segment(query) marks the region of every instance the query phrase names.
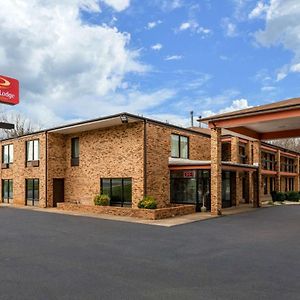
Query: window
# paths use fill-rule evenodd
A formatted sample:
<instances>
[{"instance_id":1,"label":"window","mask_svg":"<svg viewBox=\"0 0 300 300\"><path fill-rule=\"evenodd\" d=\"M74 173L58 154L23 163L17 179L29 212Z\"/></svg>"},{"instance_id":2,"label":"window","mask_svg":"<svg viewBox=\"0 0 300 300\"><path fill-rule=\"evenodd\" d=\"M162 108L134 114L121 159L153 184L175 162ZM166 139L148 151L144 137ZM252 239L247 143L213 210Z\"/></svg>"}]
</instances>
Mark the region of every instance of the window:
<instances>
[{"instance_id":1,"label":"window","mask_svg":"<svg viewBox=\"0 0 300 300\"><path fill-rule=\"evenodd\" d=\"M175 158L183 158L187 159L189 156L189 138L184 136L181 136L176 134L172 134L171 137L171 156Z\"/></svg>"},{"instance_id":2,"label":"window","mask_svg":"<svg viewBox=\"0 0 300 300\"><path fill-rule=\"evenodd\" d=\"M275 190L275 177L270 177L270 192L276 191Z\"/></svg>"},{"instance_id":3,"label":"window","mask_svg":"<svg viewBox=\"0 0 300 300\"><path fill-rule=\"evenodd\" d=\"M26 156L27 166L30 165L34 166L38 166L39 156L39 140L32 140L26 142ZM29 162L30 164L27 163Z\"/></svg>"},{"instance_id":4,"label":"window","mask_svg":"<svg viewBox=\"0 0 300 300\"><path fill-rule=\"evenodd\" d=\"M2 202L5 203L12 203L13 201L13 180L9 179L4 179L6 180L2 180Z\"/></svg>"},{"instance_id":5,"label":"window","mask_svg":"<svg viewBox=\"0 0 300 300\"><path fill-rule=\"evenodd\" d=\"M264 190L264 194L267 195L268 193L268 177L266 177L268 176L264 177L263 186Z\"/></svg>"},{"instance_id":6,"label":"window","mask_svg":"<svg viewBox=\"0 0 300 300\"><path fill-rule=\"evenodd\" d=\"M275 170L276 165L275 160L275 154L264 152L262 152L262 168L266 170L276 171Z\"/></svg>"},{"instance_id":7,"label":"window","mask_svg":"<svg viewBox=\"0 0 300 300\"><path fill-rule=\"evenodd\" d=\"M11 145L6 145L2 146L2 164L6 165L7 168L8 166L8 165L13 163L13 153L14 155L13 148L13 144L9 144Z\"/></svg>"},{"instance_id":8,"label":"window","mask_svg":"<svg viewBox=\"0 0 300 300\"><path fill-rule=\"evenodd\" d=\"M244 145L240 145L239 148L239 153L240 163L245 164L247 163L246 148Z\"/></svg>"},{"instance_id":9,"label":"window","mask_svg":"<svg viewBox=\"0 0 300 300\"><path fill-rule=\"evenodd\" d=\"M104 178L106 179L101 179L101 193L104 194L109 195L111 201L111 205L118 205L123 206L124 204L127 205L131 205L132 199L132 179L130 178Z\"/></svg>"},{"instance_id":10,"label":"window","mask_svg":"<svg viewBox=\"0 0 300 300\"><path fill-rule=\"evenodd\" d=\"M210 174L209 170L190 170L170 170L170 189L171 203L184 204L195 204L199 206L203 206L203 200L207 209L210 209Z\"/></svg>"},{"instance_id":11,"label":"window","mask_svg":"<svg viewBox=\"0 0 300 300\"><path fill-rule=\"evenodd\" d=\"M26 179L26 205L30 206L34 206L38 205L39 201L39 179Z\"/></svg>"},{"instance_id":12,"label":"window","mask_svg":"<svg viewBox=\"0 0 300 300\"><path fill-rule=\"evenodd\" d=\"M77 137L71 139L71 166L79 166L79 138Z\"/></svg>"}]
</instances>

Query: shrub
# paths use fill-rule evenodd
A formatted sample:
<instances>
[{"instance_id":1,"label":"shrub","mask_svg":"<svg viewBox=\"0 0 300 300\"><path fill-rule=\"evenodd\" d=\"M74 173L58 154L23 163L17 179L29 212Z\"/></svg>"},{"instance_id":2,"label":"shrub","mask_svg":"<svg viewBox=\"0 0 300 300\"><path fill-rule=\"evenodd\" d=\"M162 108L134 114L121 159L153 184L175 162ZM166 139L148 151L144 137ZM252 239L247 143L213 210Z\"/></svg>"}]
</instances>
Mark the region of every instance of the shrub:
<instances>
[{"instance_id":1,"label":"shrub","mask_svg":"<svg viewBox=\"0 0 300 300\"><path fill-rule=\"evenodd\" d=\"M96 195L94 199L94 204L100 206L108 206L110 203L110 197L108 195L104 194L98 194L100 195Z\"/></svg>"},{"instance_id":2,"label":"shrub","mask_svg":"<svg viewBox=\"0 0 300 300\"><path fill-rule=\"evenodd\" d=\"M157 207L157 203L154 197L150 196L146 196L141 200L140 200L138 204L138 208L151 209L156 209Z\"/></svg>"},{"instance_id":3,"label":"shrub","mask_svg":"<svg viewBox=\"0 0 300 300\"><path fill-rule=\"evenodd\" d=\"M299 193L294 191L291 191L287 193L287 200L292 201L299 201L300 196Z\"/></svg>"},{"instance_id":4,"label":"shrub","mask_svg":"<svg viewBox=\"0 0 300 300\"><path fill-rule=\"evenodd\" d=\"M286 200L286 193L281 192L277 192L276 195L276 201L282 202Z\"/></svg>"}]
</instances>

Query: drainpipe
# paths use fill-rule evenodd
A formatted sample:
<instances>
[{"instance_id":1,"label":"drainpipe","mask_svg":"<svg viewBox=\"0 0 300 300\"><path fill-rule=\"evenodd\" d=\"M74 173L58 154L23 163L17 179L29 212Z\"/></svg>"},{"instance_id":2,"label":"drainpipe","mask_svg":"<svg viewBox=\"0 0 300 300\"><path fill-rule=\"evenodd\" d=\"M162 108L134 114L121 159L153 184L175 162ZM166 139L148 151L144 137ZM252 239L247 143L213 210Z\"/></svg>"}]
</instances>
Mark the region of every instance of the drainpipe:
<instances>
[{"instance_id":1,"label":"drainpipe","mask_svg":"<svg viewBox=\"0 0 300 300\"><path fill-rule=\"evenodd\" d=\"M144 149L144 181L144 197L147 196L147 122L148 121L144 120L144 139L143 143Z\"/></svg>"},{"instance_id":2,"label":"drainpipe","mask_svg":"<svg viewBox=\"0 0 300 300\"><path fill-rule=\"evenodd\" d=\"M45 153L45 203L46 209L48 206L48 198L47 200L48 192L48 133L46 130L45 135L45 148L46 146Z\"/></svg>"}]
</instances>

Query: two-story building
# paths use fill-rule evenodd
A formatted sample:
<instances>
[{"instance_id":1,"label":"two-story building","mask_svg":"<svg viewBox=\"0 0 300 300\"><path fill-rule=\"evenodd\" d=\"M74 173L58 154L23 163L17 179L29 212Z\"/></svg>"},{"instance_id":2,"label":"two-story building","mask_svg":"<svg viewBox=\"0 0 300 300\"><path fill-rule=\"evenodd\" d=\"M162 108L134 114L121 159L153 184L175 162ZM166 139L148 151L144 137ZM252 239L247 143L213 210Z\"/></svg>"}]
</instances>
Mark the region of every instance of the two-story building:
<instances>
[{"instance_id":1,"label":"two-story building","mask_svg":"<svg viewBox=\"0 0 300 300\"><path fill-rule=\"evenodd\" d=\"M184 128L127 113L122 113L106 117L49 129L19 137L1 141L2 163L0 172L2 196L2 202L18 205L30 205L44 207L56 206L58 202L71 202L92 205L94 196L100 193L109 194L113 206L130 206L136 208L139 201L147 194L157 198L158 207L167 207L173 204L194 204L198 211L202 205L210 210L210 173L211 163L214 159L211 155L211 142L210 131L204 128ZM269 198L271 190L299 190L299 154L264 143L260 144L225 131L222 137L222 207L229 207L244 203L252 203L256 192ZM257 186L258 165L262 166L260 187Z\"/></svg>"}]
</instances>

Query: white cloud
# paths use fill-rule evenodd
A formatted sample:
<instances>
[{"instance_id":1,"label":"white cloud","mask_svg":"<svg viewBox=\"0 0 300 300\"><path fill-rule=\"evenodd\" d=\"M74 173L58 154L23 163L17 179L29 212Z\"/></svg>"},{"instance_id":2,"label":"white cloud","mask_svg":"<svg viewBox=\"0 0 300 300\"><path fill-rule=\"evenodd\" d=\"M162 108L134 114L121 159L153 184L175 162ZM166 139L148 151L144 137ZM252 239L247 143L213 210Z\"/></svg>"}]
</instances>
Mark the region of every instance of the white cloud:
<instances>
[{"instance_id":1,"label":"white cloud","mask_svg":"<svg viewBox=\"0 0 300 300\"><path fill-rule=\"evenodd\" d=\"M170 56L167 56L165 59L166 61L179 60L183 59L183 56L181 55L174 55Z\"/></svg>"},{"instance_id":2,"label":"white cloud","mask_svg":"<svg viewBox=\"0 0 300 300\"><path fill-rule=\"evenodd\" d=\"M188 29L192 26L191 25L189 22L185 22L181 24L179 28L180 31L183 31Z\"/></svg>"},{"instance_id":3,"label":"white cloud","mask_svg":"<svg viewBox=\"0 0 300 300\"><path fill-rule=\"evenodd\" d=\"M235 24L228 18L224 18L222 21L222 26L225 32L225 35L228 37L234 37L238 36L237 28Z\"/></svg>"},{"instance_id":4,"label":"white cloud","mask_svg":"<svg viewBox=\"0 0 300 300\"><path fill-rule=\"evenodd\" d=\"M169 11L180 8L184 5L183 0L156 0L156 3L160 6L162 10L167 11Z\"/></svg>"},{"instance_id":5,"label":"white cloud","mask_svg":"<svg viewBox=\"0 0 300 300\"><path fill-rule=\"evenodd\" d=\"M220 114L244 109L252 107L248 104L248 100L244 99L236 99L238 100L233 100L230 106L224 108L219 110L220 111L213 111L209 110L203 111L202 116L202 117L206 117L211 116L216 114Z\"/></svg>"},{"instance_id":6,"label":"white cloud","mask_svg":"<svg viewBox=\"0 0 300 300\"><path fill-rule=\"evenodd\" d=\"M298 67L297 66L300 62L300 21L299 23L300 15L300 0L271 0L267 8L266 6L265 21L265 29L257 31L255 34L256 41L262 46L267 47L280 45L294 53L294 59L287 65L283 66L277 75L277 82L283 79L291 72L297 72Z\"/></svg>"},{"instance_id":7,"label":"white cloud","mask_svg":"<svg viewBox=\"0 0 300 300\"><path fill-rule=\"evenodd\" d=\"M293 65L292 65L290 69L292 73L293 72L300 72L300 63L298 63Z\"/></svg>"},{"instance_id":8,"label":"white cloud","mask_svg":"<svg viewBox=\"0 0 300 300\"><path fill-rule=\"evenodd\" d=\"M21 84L21 104L14 109L25 112L29 116L43 122L59 122L67 118L79 118L84 115L88 117L103 114L118 107L117 102L111 95L117 93L119 88L123 88L123 82L127 74L131 72L145 72L147 67L138 62L138 52L128 49L130 34L120 32L117 28L112 28L105 25L94 25L83 24L80 19L80 8L94 12L100 12L100 6L98 0L80 0L68 1L56 0L48 1L30 0L20 0L18 1L6 1L1 4L0 17L1 21L0 34L1 38L0 51L2 55L0 61L0 67L1 73L18 78ZM129 1L105 1L120 11ZM130 107L134 107L133 103L132 92L125 92ZM139 94L139 99L148 96ZM156 91L148 93L151 96Z\"/></svg>"},{"instance_id":9,"label":"white cloud","mask_svg":"<svg viewBox=\"0 0 300 300\"><path fill-rule=\"evenodd\" d=\"M162 44L158 43L156 44L152 46L151 45L151 49L152 49L156 51L160 51L162 48L163 47Z\"/></svg>"},{"instance_id":10,"label":"white cloud","mask_svg":"<svg viewBox=\"0 0 300 300\"><path fill-rule=\"evenodd\" d=\"M276 90L276 87L272 86L264 86L260 89L264 92L270 92Z\"/></svg>"},{"instance_id":11,"label":"white cloud","mask_svg":"<svg viewBox=\"0 0 300 300\"><path fill-rule=\"evenodd\" d=\"M150 30L151 29L155 28L156 27L163 22L161 20L157 20L157 21L148 22L147 27L146 25L146 29Z\"/></svg>"},{"instance_id":12,"label":"white cloud","mask_svg":"<svg viewBox=\"0 0 300 300\"><path fill-rule=\"evenodd\" d=\"M262 1L258 1L258 2L256 6L248 15L249 19L259 18L264 16L267 11L269 7L269 6Z\"/></svg>"},{"instance_id":13,"label":"white cloud","mask_svg":"<svg viewBox=\"0 0 300 300\"><path fill-rule=\"evenodd\" d=\"M130 3L130 0L104 0L104 2L114 8L115 10L120 11L121 11L129 7Z\"/></svg>"},{"instance_id":14,"label":"white cloud","mask_svg":"<svg viewBox=\"0 0 300 300\"><path fill-rule=\"evenodd\" d=\"M175 30L175 32L184 31L189 30L194 33L201 34L203 37L208 35L212 33L212 32L210 29L200 26L199 25L196 21L191 20L186 22L181 23L181 24L178 29Z\"/></svg>"}]
</instances>

